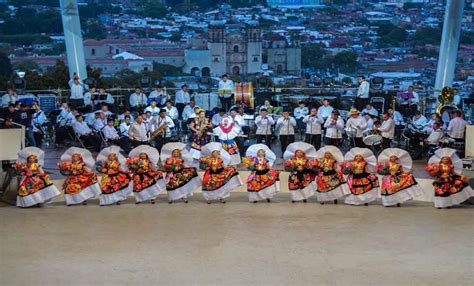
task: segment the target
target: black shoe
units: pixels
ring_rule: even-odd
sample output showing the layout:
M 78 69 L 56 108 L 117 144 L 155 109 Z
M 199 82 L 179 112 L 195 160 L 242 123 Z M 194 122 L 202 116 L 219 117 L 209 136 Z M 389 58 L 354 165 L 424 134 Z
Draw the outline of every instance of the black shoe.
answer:
M 365 203 L 364 206 L 368 206 L 368 203 Z
M 151 204 L 155 204 L 155 200 L 153 198 L 151 201 Z
M 294 199 L 293 201 L 292 199 L 292 203 L 295 203 Z
M 117 205 L 121 205 L 121 202 L 119 201 L 115 204 Z
M 253 203 L 257 203 L 257 201 L 253 201 Z
M 140 204 L 142 202 L 136 202 L 136 205 Z
M 307 200 L 305 199 L 302 201 L 305 203 L 307 203 Z
M 336 198 L 334 201 L 334 204 L 338 204 L 338 200 Z
M 207 201 L 207 204 L 210 205 L 212 203 L 209 201 Z
M 320 205 L 324 205 L 324 202 L 320 202 Z
M 271 199 L 266 199 L 267 203 L 270 203 L 271 201 Z
M 89 202 L 85 201 L 81 204 L 85 206 L 86 204 L 87 206 L 87 203 Z
M 168 201 L 169 205 L 170 204 L 174 203 L 172 201 Z
M 398 202 L 396 206 L 398 207 L 401 207 L 401 204 L 399 203 Z

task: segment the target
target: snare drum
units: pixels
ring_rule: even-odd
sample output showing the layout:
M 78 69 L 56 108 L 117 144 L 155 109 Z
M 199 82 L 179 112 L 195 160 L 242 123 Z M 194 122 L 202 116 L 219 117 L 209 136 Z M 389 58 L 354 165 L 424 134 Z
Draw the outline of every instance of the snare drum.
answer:
M 363 140 L 364 144 L 371 146 L 381 144 L 382 142 L 382 137 L 378 131 L 370 129 L 363 132 Z

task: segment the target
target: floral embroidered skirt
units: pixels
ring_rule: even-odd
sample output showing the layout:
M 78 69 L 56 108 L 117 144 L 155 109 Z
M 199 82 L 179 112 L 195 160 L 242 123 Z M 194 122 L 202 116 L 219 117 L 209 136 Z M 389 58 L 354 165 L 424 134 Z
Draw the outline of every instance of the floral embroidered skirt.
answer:
M 239 175 L 237 171 L 234 167 L 225 167 L 221 169 L 214 172 L 207 168 L 204 174 L 202 184 L 202 191 L 213 191 L 218 189 L 222 187 L 234 177 Z
M 271 170 L 257 171 L 252 171 L 247 180 L 247 188 L 248 192 L 257 192 L 261 190 L 269 187 L 276 183 L 279 179 L 279 171 L 272 169 Z

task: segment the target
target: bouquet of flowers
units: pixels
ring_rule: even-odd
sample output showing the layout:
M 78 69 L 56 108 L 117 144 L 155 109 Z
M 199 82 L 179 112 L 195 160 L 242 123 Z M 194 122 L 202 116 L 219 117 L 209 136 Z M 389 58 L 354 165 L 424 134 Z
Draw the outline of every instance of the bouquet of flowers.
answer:
M 320 164 L 318 160 L 316 159 L 311 159 L 313 160 L 308 160 L 307 164 L 307 168 L 315 172 L 317 172 L 320 167 Z
M 71 175 L 72 171 L 72 163 L 69 161 L 62 161 L 58 163 L 58 166 L 61 174 L 65 176 L 67 176 Z
M 439 172 L 440 168 L 439 170 L 439 164 L 437 163 L 431 163 L 433 164 L 428 164 L 426 167 L 426 171 L 432 176 L 436 176 Z
M 184 160 L 180 158 L 176 158 L 172 157 L 166 160 L 164 165 L 164 169 L 169 172 L 175 171 L 181 169 L 183 166 Z
M 381 162 L 383 163 L 378 163 L 376 166 L 376 171 L 381 175 L 389 175 L 391 173 L 390 170 L 389 162 Z
M 252 157 L 247 156 L 242 158 L 242 164 L 251 171 L 255 169 L 255 163 L 256 163 L 254 158 Z
M 103 174 L 107 173 L 108 168 L 107 167 L 107 162 L 102 160 L 103 161 L 97 161 L 95 165 L 96 165 L 96 170 L 100 173 L 105 173 Z
M 139 163 L 140 159 L 137 157 L 131 157 L 127 159 L 126 163 L 128 167 L 131 171 L 137 171 L 135 170 L 139 169 Z
M 284 167 L 286 171 L 288 171 L 293 172 L 298 171 L 298 166 L 295 161 L 295 160 L 291 159 L 288 160 L 284 162 Z
M 13 167 L 17 172 L 18 175 L 24 176 L 28 176 L 31 171 L 28 170 L 27 165 L 26 163 L 17 163 L 19 162 L 15 163 Z
M 342 163 L 341 164 L 341 169 L 344 174 L 352 174 L 353 170 L 353 162 L 347 161 Z

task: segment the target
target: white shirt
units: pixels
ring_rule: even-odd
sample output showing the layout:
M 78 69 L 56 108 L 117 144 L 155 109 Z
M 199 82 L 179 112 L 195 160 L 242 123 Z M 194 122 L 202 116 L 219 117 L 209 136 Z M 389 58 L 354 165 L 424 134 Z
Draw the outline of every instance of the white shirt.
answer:
M 460 117 L 456 117 L 450 120 L 447 130 L 447 134 L 452 138 L 461 139 L 464 139 L 467 122 L 463 119 Z
M 128 137 L 134 140 L 141 141 L 141 142 L 148 141 L 148 137 L 146 125 L 144 123 L 138 124 L 137 122 L 133 122 L 135 123 L 132 123 L 128 131 L 129 136 Z
M 235 125 L 240 126 L 238 127 L 242 127 L 244 123 L 244 120 L 242 116 L 238 114 L 236 114 L 235 117 L 231 117 L 233 120 Z
M 90 93 L 89 91 L 85 93 L 83 97 L 84 101 L 84 104 L 87 105 L 91 105 L 92 103 L 92 96 L 91 91 Z M 97 95 L 97 93 L 94 94 Z
M 129 99 L 129 103 L 131 107 L 135 107 L 139 105 L 141 105 L 142 106 L 147 105 L 147 96 L 143 93 L 139 93 L 141 94 L 132 93 L 134 94 L 131 94 Z
M 361 114 L 368 114 L 372 116 L 376 116 L 375 117 L 379 115 L 378 111 L 374 108 L 373 107 L 370 109 L 364 108 L 361 112 Z
M 152 116 L 157 116 L 159 114 L 160 108 L 156 106 L 155 107 L 149 106 L 145 108 L 144 112 L 147 113 L 145 112 L 150 111 Z
M 176 120 L 178 119 L 179 115 L 178 109 L 174 106 L 169 107 L 171 108 L 165 107 L 166 113 L 166 115 L 170 117 L 171 119 Z
M 296 107 L 294 110 L 294 115 L 295 119 L 302 119 L 307 115 L 309 114 L 309 111 L 307 107 L 303 107 L 303 108 L 300 107 Z
M 274 119 L 270 116 L 268 115 L 264 118 L 260 115 L 256 117 L 255 122 L 255 123 L 257 127 L 256 134 L 259 135 L 270 135 L 272 134 L 271 130 L 271 126 L 276 123 L 275 122 Z
M 417 120 L 415 116 L 413 116 L 412 121 L 413 124 L 417 129 L 421 130 L 425 127 L 428 122 L 427 118 L 425 116 L 421 115 Z
M 119 126 L 121 136 L 124 136 L 129 137 L 129 136 L 128 132 L 131 125 L 131 122 L 128 126 L 126 122 L 122 122 Z
M 32 121 L 32 126 L 34 131 L 41 131 L 37 128 L 40 128 L 47 120 L 47 118 L 44 112 L 40 110 L 33 114 Z
M 175 98 L 175 103 L 182 103 L 186 104 L 190 102 L 190 96 L 188 92 L 184 92 L 183 90 L 180 90 L 176 93 Z
M 101 131 L 106 125 L 106 119 L 96 118 L 94 121 L 93 126 L 94 130 L 99 131 Z
M 108 125 L 104 127 L 102 131 L 104 136 L 106 140 L 113 140 L 118 139 L 116 138 L 120 136 L 119 135 L 116 129 L 112 126 L 112 127 Z
M 104 102 L 110 104 L 114 104 L 115 101 L 113 97 L 110 93 L 106 93 L 102 94 L 96 94 L 96 99 L 94 101 L 95 104 L 99 104 Z
M 346 128 L 351 129 L 355 129 L 356 131 L 356 137 L 359 138 L 363 136 L 362 134 L 365 130 L 367 127 L 367 123 L 366 119 L 359 115 L 357 118 L 350 117 L 346 123 Z
M 218 89 L 221 90 L 227 91 L 226 93 L 220 94 L 219 95 L 220 97 L 227 98 L 231 97 L 232 94 L 234 90 L 234 84 L 232 80 L 227 79 L 226 81 L 222 80 L 220 80 L 218 85 Z
M 403 117 L 400 112 L 396 111 L 395 110 L 392 116 L 391 116 L 394 121 L 395 125 L 402 125 L 404 124 L 404 120 Z
M 368 118 L 370 119 L 366 119 L 367 123 L 366 131 L 367 130 L 373 129 L 374 125 L 374 122 L 372 118 Z
M 382 124 L 380 128 L 379 129 L 381 132 L 382 137 L 386 138 L 391 139 L 394 137 L 395 131 L 395 126 L 394 121 L 390 118 L 388 118 L 388 120 L 382 122 Z
M 333 121 L 332 117 L 327 118 L 326 122 L 325 122 L 324 126 L 326 129 L 325 137 L 329 138 L 338 139 L 342 138 L 342 134 L 344 127 L 344 121 L 339 115 L 337 119 L 338 120 Z
M 92 133 L 92 131 L 87 125 L 84 121 L 80 122 L 79 121 L 75 121 L 72 125 L 74 132 L 79 135 L 87 135 Z
M 326 106 L 323 105 L 318 108 L 317 115 L 325 120 L 330 117 L 332 112 L 333 112 L 334 108 L 331 106 L 330 105 Z
M 218 113 L 214 115 L 213 116 L 211 120 L 211 122 L 214 126 L 218 126 L 222 121 L 224 119 L 222 118 L 226 115 L 222 116 Z
M 174 122 L 173 121 L 169 116 L 165 116 L 165 118 L 161 118 L 160 116 L 155 116 L 152 120 L 151 124 L 152 128 L 151 127 L 152 132 L 156 130 L 161 126 L 167 124 L 166 130 L 164 134 L 166 138 L 167 137 L 171 137 L 171 128 L 174 128 L 175 126 Z
M 276 125 L 278 129 L 279 127 L 279 134 L 282 135 L 294 135 L 294 126 L 295 128 L 297 124 L 295 118 L 290 116 L 287 118 L 281 117 L 277 120 Z
M 124 121 L 125 119 L 125 114 L 121 114 L 119 115 L 118 115 L 117 119 L 120 121 Z M 134 118 L 131 114 L 127 115 L 130 117 L 131 122 L 134 122 Z
M 370 85 L 368 81 L 365 80 L 361 82 L 357 92 L 357 97 L 362 98 L 369 98 L 369 93 Z
M 442 128 L 438 128 L 437 130 L 433 130 L 430 134 L 426 140 L 427 140 L 428 144 L 435 145 L 437 145 L 443 137 L 444 136 L 444 132 L 440 129 Z
M 150 100 L 154 98 L 158 105 L 164 105 L 166 101 L 167 100 L 169 99 L 168 95 L 163 91 L 165 90 L 161 90 L 158 92 L 157 90 L 153 90 L 149 95 L 148 101 L 152 101 Z
M 2 107 L 8 107 L 9 104 L 13 103 L 13 104 L 17 102 L 18 100 L 18 96 L 12 95 L 11 95 L 7 93 L 2 96 Z
M 306 123 L 306 134 L 321 134 L 321 124 L 325 123 L 323 118 L 316 115 L 317 116 L 312 116 L 308 115 L 304 117 L 303 122 Z
M 430 119 L 426 125 L 423 129 L 422 131 L 426 133 L 428 133 L 432 132 L 433 129 L 432 128 L 433 124 L 437 121 L 434 119 Z
M 194 108 L 197 106 L 193 107 L 189 106 L 191 105 L 186 105 L 184 109 L 183 108 L 182 117 L 184 121 L 186 121 L 191 118 L 195 115 Z
M 82 81 L 80 79 L 78 84 L 75 84 L 73 79 L 72 78 L 69 82 L 69 84 L 71 91 L 70 99 L 83 99 L 84 89 L 84 85 Z

